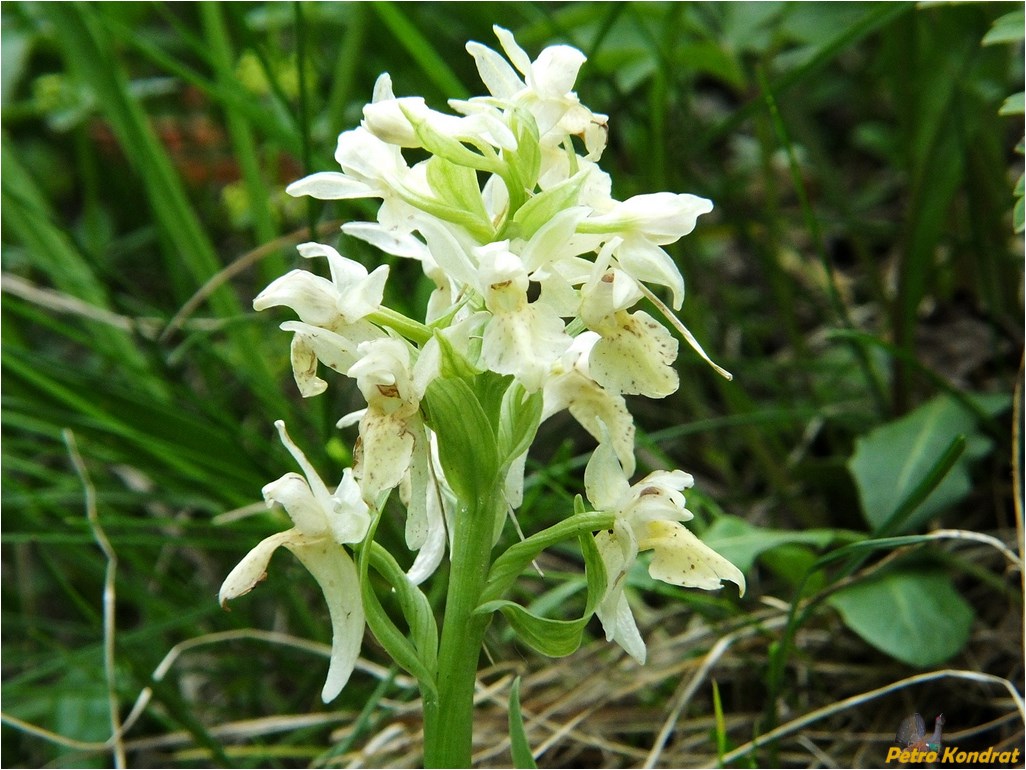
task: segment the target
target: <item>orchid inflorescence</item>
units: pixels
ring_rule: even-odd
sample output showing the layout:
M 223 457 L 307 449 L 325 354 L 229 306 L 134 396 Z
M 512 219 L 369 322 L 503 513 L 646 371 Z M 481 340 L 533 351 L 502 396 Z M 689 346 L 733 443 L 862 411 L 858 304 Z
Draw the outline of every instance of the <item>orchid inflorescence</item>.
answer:
M 651 287 L 667 289 L 673 311 L 680 308 L 685 290 L 681 273 L 663 247 L 690 233 L 712 202 L 694 195 L 663 192 L 614 200 L 610 178 L 597 164 L 607 139 L 607 118 L 584 107 L 572 89 L 585 55 L 566 44 L 545 48 L 533 63 L 508 30 L 493 28 L 508 60 L 478 42 L 466 46 L 490 95 L 448 102 L 456 115 L 433 110 L 419 97 L 395 97 L 388 74 L 380 75 L 360 126 L 339 135 L 335 158 L 342 170 L 315 173 L 288 186 L 289 194 L 326 200 L 380 198 L 376 222 L 347 222 L 341 231 L 390 255 L 417 260 L 434 287 L 422 322 L 381 305 L 389 267 L 368 270 L 326 244 L 299 245 L 302 257 L 327 260 L 331 280 L 297 269 L 273 281 L 254 301 L 255 310 L 287 305 L 299 316 L 280 325 L 292 334 L 291 363 L 300 394 L 308 398 L 326 391 L 321 366 L 355 379 L 367 407 L 340 419 L 339 428 L 359 424 L 353 464 L 332 490 L 277 421 L 279 436 L 304 473 L 288 473 L 262 489 L 267 504 L 281 504 L 295 526 L 259 543 L 228 576 L 220 590 L 221 604 L 249 591 L 264 575 L 273 551 L 284 545 L 309 569 L 327 600 L 333 632 L 330 667 L 322 695 L 326 702 L 337 696 L 353 672 L 368 619 L 366 572 L 377 522 L 395 488 L 406 511 L 406 545 L 417 554 L 403 576 L 394 559 L 374 551 L 376 563 L 408 597 L 454 550 L 469 517 L 491 507 L 486 554 L 522 502 L 526 455 L 539 423 L 566 409 L 598 443 L 584 473 L 585 494 L 602 525 L 580 537 L 588 565 L 603 576 L 590 586 L 590 605 L 610 638 L 641 663 L 647 652 L 625 595 L 626 576 L 640 551 L 651 550 L 650 576 L 675 585 L 714 589 L 727 579 L 744 591 L 744 575 L 681 524 L 691 518 L 682 492 L 694 483 L 684 471 L 656 471 L 635 483 L 634 426 L 624 395 L 666 396 L 678 389 L 677 340 L 658 318 L 635 306 L 645 297 L 704 359 L 705 354 Z M 437 636 L 411 646 L 419 664 L 398 661 L 423 679 L 435 674 Z M 408 147 L 426 151 L 428 158 L 409 166 L 402 151 Z M 489 589 L 473 599 L 500 599 L 494 574 Z M 408 620 L 412 636 L 416 625 L 430 638 L 434 624 Z M 580 498 L 573 518 L 587 513 Z

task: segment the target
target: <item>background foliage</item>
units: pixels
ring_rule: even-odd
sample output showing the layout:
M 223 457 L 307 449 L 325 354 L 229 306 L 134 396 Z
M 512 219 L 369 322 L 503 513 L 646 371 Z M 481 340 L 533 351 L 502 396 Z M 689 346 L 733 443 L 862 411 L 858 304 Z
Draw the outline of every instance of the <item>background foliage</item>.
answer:
M 680 392 L 658 403 L 638 402 L 639 470 L 683 466 L 699 480 L 689 500 L 704 538 L 747 571 L 746 597 L 680 591 L 635 575 L 652 661 L 640 670 L 600 639 L 569 661 L 548 661 L 515 644 L 500 620 L 492 626 L 485 682 L 499 694 L 481 705 L 481 765 L 509 762 L 504 705 L 513 673 L 525 673 L 520 696 L 529 739 L 543 766 L 763 764 L 877 766 L 904 715 L 945 713 L 949 740 L 966 749 L 1021 745 L 1022 626 L 1020 434 L 1023 291 L 1021 116 L 1022 4 L 791 3 L 429 3 L 4 4 L 2 11 L 3 766 L 108 766 L 113 754 L 94 745 L 110 737 L 109 683 L 124 718 L 142 690 L 153 689 L 122 745 L 131 766 L 417 765 L 415 693 L 366 642 L 367 665 L 330 709 L 318 702 L 329 626 L 313 581 L 284 557 L 264 586 L 225 615 L 214 600 L 223 575 L 261 537 L 281 527 L 281 517 L 258 506 L 261 486 L 292 467 L 270 424 L 281 417 L 324 473 L 347 462 L 351 439 L 332 426 L 354 404 L 353 387 L 301 403 L 291 379 L 282 316 L 249 310 L 255 292 L 299 261 L 291 245 L 316 236 L 335 243 L 338 222 L 369 215 L 363 204 L 287 200 L 282 187 L 308 171 L 331 169 L 335 136 L 357 124 L 377 73 L 391 71 L 397 95 L 423 94 L 432 106 L 482 91 L 464 41 L 493 42 L 491 23 L 506 25 L 530 53 L 564 40 L 590 56 L 576 89 L 587 106 L 610 115 L 610 145 L 603 159 L 619 198 L 663 189 L 709 196 L 717 207 L 673 252 L 689 285 L 683 320 L 736 378 L 727 383 L 685 351 Z M 561 421 L 543 426 L 520 522 L 525 530 L 570 511 L 591 442 Z M 570 553 L 552 556 L 520 600 L 554 616 L 580 597 L 581 571 Z M 417 264 L 392 264 L 392 306 L 416 308 L 427 299 Z M 373 265 L 382 257 L 342 239 L 342 252 Z M 182 642 L 197 645 L 159 671 L 164 656 Z M 102 595 L 109 574 L 117 594 L 106 619 Z M 206 634 L 273 628 L 277 637 Z M 399 525 L 382 535 L 402 550 Z

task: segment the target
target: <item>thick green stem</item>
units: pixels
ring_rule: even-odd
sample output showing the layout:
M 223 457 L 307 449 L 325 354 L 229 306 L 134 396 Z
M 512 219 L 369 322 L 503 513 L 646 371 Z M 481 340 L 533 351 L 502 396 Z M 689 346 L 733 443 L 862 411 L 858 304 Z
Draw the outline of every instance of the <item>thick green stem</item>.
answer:
M 454 520 L 455 531 L 451 551 L 451 567 L 439 651 L 437 675 L 438 702 L 425 702 L 424 745 L 424 767 L 429 768 L 470 768 L 472 750 L 473 700 L 479 657 L 489 616 L 475 614 L 489 573 L 494 528 L 498 506 L 504 505 L 502 494 L 497 484 L 491 493 L 475 501 L 461 501 Z

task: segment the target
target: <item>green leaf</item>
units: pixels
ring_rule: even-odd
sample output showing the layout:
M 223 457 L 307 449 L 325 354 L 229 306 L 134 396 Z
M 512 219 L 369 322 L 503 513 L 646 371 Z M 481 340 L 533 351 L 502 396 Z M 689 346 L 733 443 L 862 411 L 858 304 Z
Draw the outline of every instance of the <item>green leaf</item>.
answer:
M 377 640 L 397 664 L 417 679 L 423 693 L 438 697 L 435 683 L 437 656 L 437 632 L 434 627 L 433 617 L 423 617 L 418 606 L 422 603 L 408 591 L 400 591 L 400 602 L 416 639 L 415 643 L 411 642 L 395 624 L 380 602 L 368 574 L 368 567 L 372 561 L 377 571 L 387 577 L 396 571 L 401 571 L 382 546 L 372 541 L 361 550 L 359 557 L 360 588 L 367 625 Z M 421 593 L 406 580 L 406 584 L 415 593 Z M 427 606 L 427 616 L 431 615 L 430 606 Z M 394 584 L 402 585 L 402 581 L 396 580 Z M 373 527 L 369 537 L 373 538 Z
M 682 44 L 677 55 L 681 60 L 688 62 L 688 68 L 696 72 L 704 72 L 723 81 L 740 92 L 744 89 L 746 82 L 744 71 L 735 53 L 736 47 L 723 45 L 721 41 L 698 41 Z M 746 5 L 747 8 L 757 8 L 765 4 L 764 3 Z
M 866 521 L 875 529 L 883 526 L 923 481 L 936 463 L 960 434 L 969 438 L 968 452 L 953 465 L 950 471 L 908 516 L 903 529 L 915 529 L 937 514 L 965 497 L 971 489 L 968 461 L 989 451 L 990 441 L 976 431 L 976 417 L 948 396 L 939 396 L 905 416 L 872 431 L 858 440 L 848 466 L 857 486 Z M 979 399 L 975 401 L 988 411 L 997 405 L 993 399 Z
M 422 591 L 412 583 L 389 552 L 375 541 L 371 546 L 371 564 L 380 575 L 385 578 L 395 591 L 419 657 L 429 671 L 434 672 L 437 664 L 438 634 L 435 618 L 429 601 Z
M 482 602 L 499 599 L 537 555 L 546 548 L 569 539 L 612 527 L 615 518 L 612 514 L 591 512 L 592 513 L 578 513 L 528 538 L 513 545 L 493 562 L 485 589 L 482 594 Z M 588 551 L 585 555 L 587 567 Z
M 1024 27 L 1026 27 L 1026 12 L 1019 10 L 1004 15 L 995 20 L 991 28 L 982 39 L 982 44 L 987 45 L 1018 42 L 1025 38 Z
M 956 654 L 968 640 L 974 615 L 971 607 L 954 588 L 949 577 L 944 572 L 907 570 L 894 572 L 850 586 L 834 594 L 828 601 L 840 614 L 848 627 L 870 644 L 898 660 L 914 666 L 927 667 L 939 664 Z
M 710 547 L 735 565 L 743 572 L 747 572 L 758 557 L 764 552 L 785 544 L 804 544 L 823 549 L 842 534 L 835 530 L 825 529 L 817 529 L 800 531 L 778 530 L 757 527 L 738 517 L 732 516 L 720 516 L 702 535 L 702 540 Z
M 511 126 L 517 141 L 517 147 L 515 151 L 503 150 L 503 159 L 512 175 L 519 181 L 525 191 L 533 190 L 536 186 L 541 164 L 541 153 L 539 131 L 534 116 L 526 109 L 517 106 L 514 110 Z M 517 195 L 511 195 L 511 201 L 517 198 Z
M 519 691 L 521 678 L 517 676 L 514 681 L 511 689 L 508 716 L 512 758 L 515 768 L 537 768 L 531 749 L 527 740 L 520 704 Z
M 496 600 L 483 603 L 475 611 L 480 614 L 501 610 L 520 639 L 536 650 L 551 657 L 563 657 L 576 651 L 580 646 L 583 633 L 606 589 L 607 578 L 603 562 L 590 532 L 578 532 L 578 539 L 584 556 L 588 591 L 585 609 L 580 619 L 560 620 L 543 617 L 511 601 Z
M 473 379 L 478 373 L 471 364 L 453 345 L 446 336 L 436 329 L 433 336 L 440 348 L 440 374 L 442 378 L 463 379 Z

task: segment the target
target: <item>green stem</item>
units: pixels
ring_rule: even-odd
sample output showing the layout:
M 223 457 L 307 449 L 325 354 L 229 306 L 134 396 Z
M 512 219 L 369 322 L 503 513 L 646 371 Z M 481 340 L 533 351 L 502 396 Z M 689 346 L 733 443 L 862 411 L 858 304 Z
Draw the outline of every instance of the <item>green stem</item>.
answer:
M 429 768 L 469 768 L 471 763 L 473 716 L 473 700 L 479 657 L 490 616 L 475 614 L 489 573 L 494 527 L 498 506 L 505 504 L 498 482 L 490 492 L 475 501 L 461 501 L 456 513 L 455 528 L 458 535 L 452 543 L 451 566 L 439 652 L 437 675 L 438 701 L 425 701 L 424 746 L 424 767 Z

